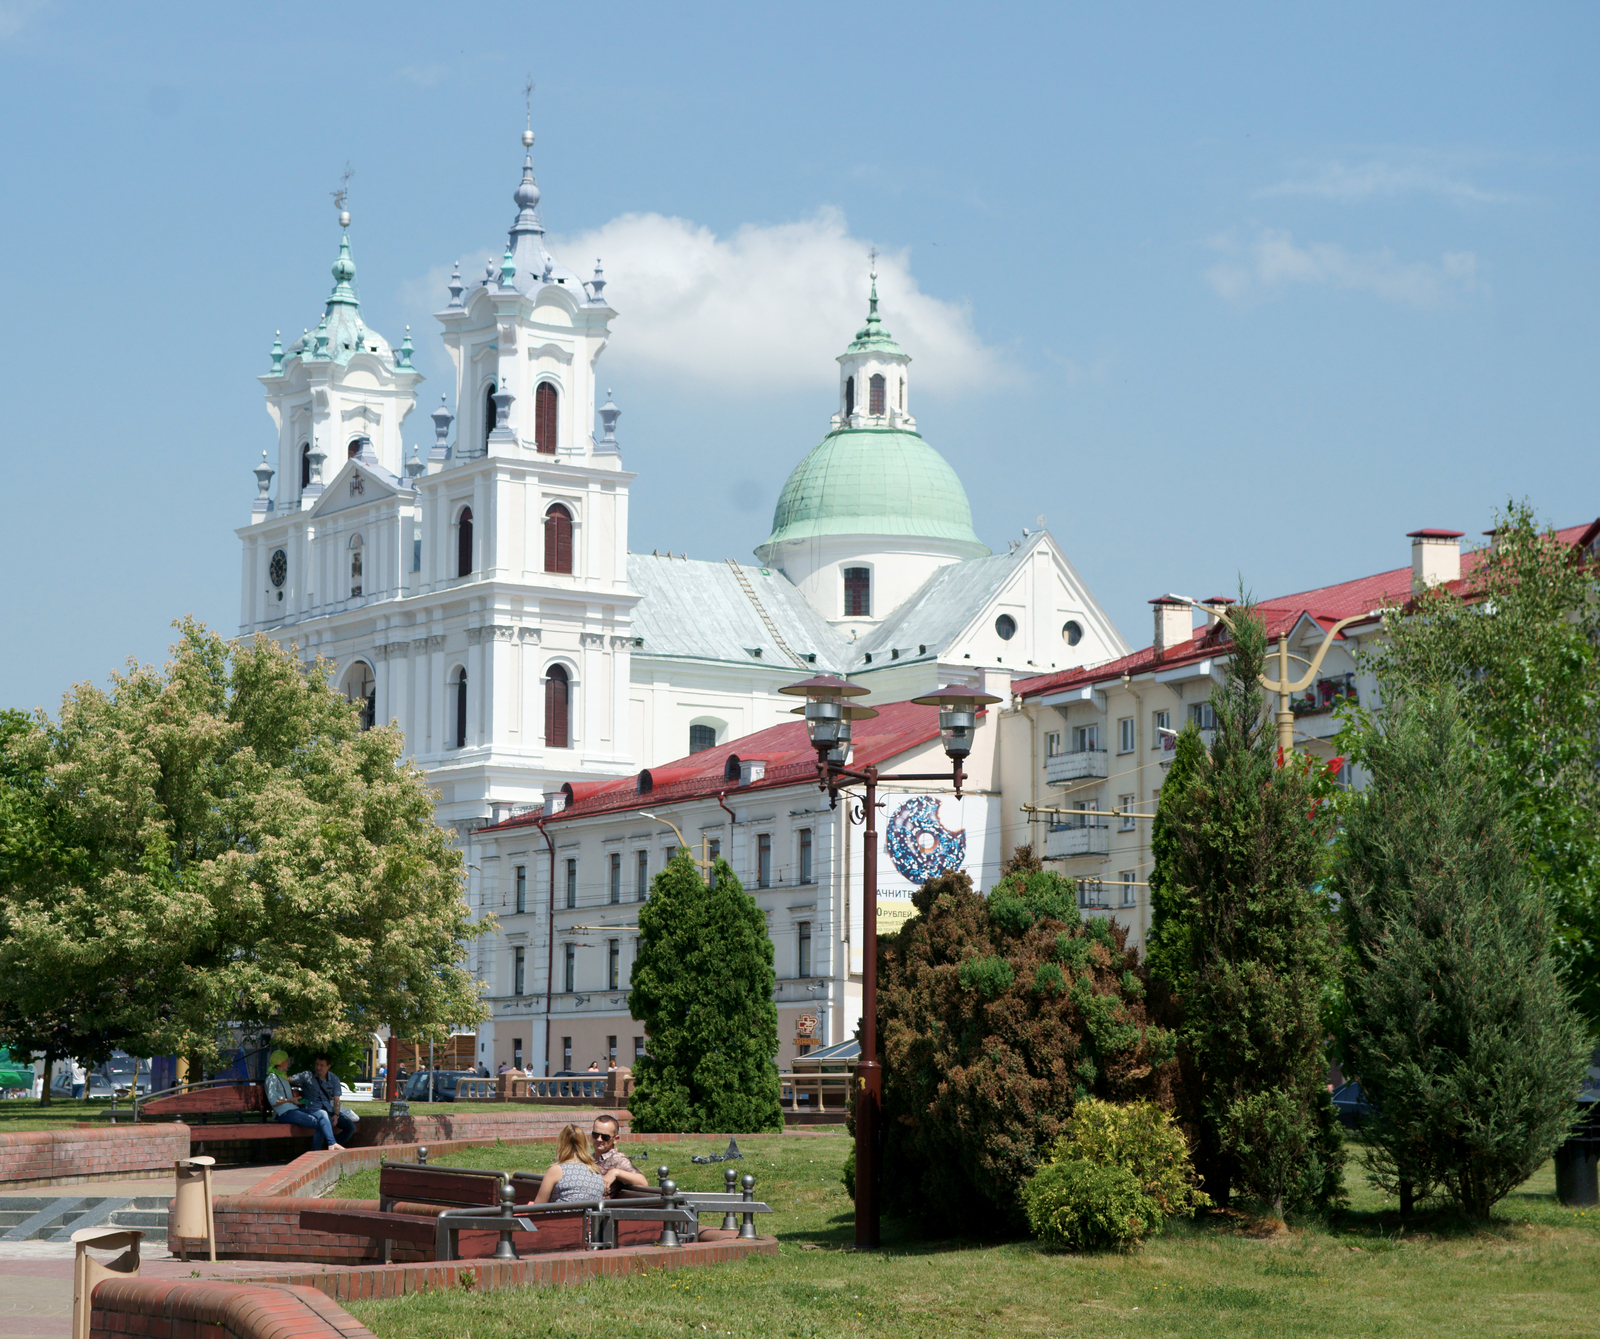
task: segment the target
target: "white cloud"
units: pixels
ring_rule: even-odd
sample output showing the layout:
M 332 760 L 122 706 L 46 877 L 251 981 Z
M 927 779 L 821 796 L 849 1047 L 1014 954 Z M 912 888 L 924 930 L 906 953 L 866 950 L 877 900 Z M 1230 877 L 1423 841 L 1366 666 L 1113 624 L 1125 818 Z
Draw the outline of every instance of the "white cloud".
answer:
M 1253 192 L 1256 197 L 1296 196 L 1317 198 L 1342 203 L 1360 203 L 1374 198 L 1416 193 L 1431 194 L 1459 204 L 1507 202 L 1515 196 L 1484 190 L 1433 165 L 1375 159 L 1351 165 L 1339 161 L 1307 165 L 1299 175 Z
M 619 312 L 605 362 L 617 371 L 669 376 L 745 394 L 835 385 L 836 359 L 867 316 L 869 241 L 851 236 L 842 213 L 826 208 L 810 219 L 785 224 L 745 225 L 724 237 L 686 219 L 629 213 L 585 233 L 549 237 L 550 251 L 582 275 L 589 275 L 596 258 L 602 259 L 608 284 L 606 295 Z M 913 362 L 912 375 L 918 388 L 958 394 L 1009 378 L 1010 366 L 975 333 L 969 307 L 923 293 L 910 272 L 907 252 L 878 254 L 880 317 Z M 408 301 L 438 307 L 450 271 L 443 266 L 402 290 Z M 481 274 L 486 259 L 499 259 L 499 247 L 461 263 L 465 278 Z
M 1262 227 L 1254 239 L 1241 245 L 1231 234 L 1213 238 L 1210 245 L 1228 257 L 1202 272 L 1204 277 L 1222 298 L 1237 303 L 1268 295 L 1294 284 L 1329 287 L 1368 292 L 1381 299 L 1421 308 L 1436 306 L 1455 294 L 1478 288 L 1477 257 L 1471 252 L 1444 253 L 1438 264 L 1400 261 L 1388 250 L 1356 255 L 1337 243 L 1314 242 L 1298 246 L 1287 231 Z
M 807 220 L 775 225 L 746 224 L 724 238 L 686 219 L 630 213 L 579 236 L 551 238 L 551 250 L 584 274 L 596 257 L 604 260 L 609 297 L 619 312 L 608 357 L 622 365 L 753 390 L 832 385 L 838 375 L 835 361 L 866 316 L 869 241 L 851 236 L 841 212 L 826 208 Z M 910 272 L 907 252 L 878 255 L 880 311 L 884 324 L 911 357 L 919 386 L 957 392 L 993 382 L 1002 370 L 998 355 L 975 334 L 969 307 L 923 294 Z

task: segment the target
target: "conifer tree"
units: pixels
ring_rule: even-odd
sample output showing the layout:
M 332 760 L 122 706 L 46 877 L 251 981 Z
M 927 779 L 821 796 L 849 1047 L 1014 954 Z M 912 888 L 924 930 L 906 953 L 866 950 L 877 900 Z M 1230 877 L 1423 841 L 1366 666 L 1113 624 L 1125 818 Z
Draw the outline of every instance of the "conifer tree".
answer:
M 1369 1173 L 1377 1184 L 1400 1196 L 1401 1213 L 1438 1191 L 1468 1217 L 1486 1220 L 1494 1204 L 1535 1170 L 1566 1134 L 1589 1049 L 1584 1027 L 1557 975 L 1551 947 L 1549 905 L 1534 882 L 1514 812 L 1482 750 L 1475 748 L 1456 693 L 1448 688 L 1391 705 L 1378 723 L 1356 736 L 1359 759 L 1372 776 L 1369 787 L 1351 802 L 1335 874 L 1354 962 L 1347 977 L 1349 1061 L 1376 1113 L 1367 1124 Z
M 631 972 L 629 1008 L 648 1033 L 647 1052 L 634 1067 L 635 1089 L 629 1103 L 634 1129 L 643 1132 L 752 1132 L 783 1129 L 779 1077 L 775 1062 L 779 1046 L 774 991 L 774 950 L 761 912 L 725 860 L 716 860 L 709 887 L 686 849 L 681 851 L 654 879 L 649 900 L 639 907 L 640 949 Z
M 1187 939 L 1188 921 L 1183 914 L 1187 903 L 1177 877 L 1178 843 L 1172 817 L 1188 787 L 1203 768 L 1206 758 L 1205 748 L 1197 728 L 1191 722 L 1177 737 L 1173 760 L 1162 783 L 1151 835 L 1152 867 L 1149 884 L 1152 919 L 1146 939 L 1146 960 L 1152 977 L 1165 982 L 1180 995 L 1184 987 L 1191 947 Z
M 1189 1094 L 1201 1129 L 1200 1164 L 1209 1194 L 1223 1202 L 1235 1182 L 1280 1213 L 1286 1207 L 1325 1202 L 1339 1194 L 1343 1155 L 1325 1088 L 1323 998 L 1335 975 L 1335 929 L 1326 898 L 1317 888 L 1332 820 L 1316 763 L 1298 755 L 1280 759 L 1259 681 L 1268 641 L 1262 620 L 1247 603 L 1233 613 L 1234 645 L 1225 683 L 1211 695 L 1217 725 L 1210 750 L 1181 794 L 1175 790 L 1167 822 L 1174 841 L 1171 892 L 1177 911 L 1162 934 L 1167 943 L 1185 945 L 1182 1042 L 1199 1091 Z

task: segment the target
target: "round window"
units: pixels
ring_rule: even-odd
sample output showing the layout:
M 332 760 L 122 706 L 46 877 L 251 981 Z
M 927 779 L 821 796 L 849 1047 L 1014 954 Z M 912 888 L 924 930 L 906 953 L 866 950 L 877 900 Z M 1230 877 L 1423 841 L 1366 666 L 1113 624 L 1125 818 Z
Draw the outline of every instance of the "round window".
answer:
M 1069 646 L 1076 646 L 1081 641 L 1083 634 L 1082 626 L 1075 620 L 1070 620 L 1063 625 L 1062 636 Z
M 287 572 L 287 558 L 285 550 L 280 548 L 274 551 L 269 562 L 269 577 L 274 587 L 281 588 L 285 583 Z
M 1002 640 L 1009 640 L 1014 636 L 1017 626 L 1015 620 L 1010 615 L 1002 614 L 997 619 L 995 623 L 995 630 Z

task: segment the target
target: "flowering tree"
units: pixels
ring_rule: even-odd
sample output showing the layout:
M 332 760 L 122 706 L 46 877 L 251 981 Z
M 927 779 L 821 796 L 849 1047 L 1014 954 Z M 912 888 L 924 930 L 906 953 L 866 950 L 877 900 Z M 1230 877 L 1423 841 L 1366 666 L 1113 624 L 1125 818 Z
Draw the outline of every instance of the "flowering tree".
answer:
M 11 803 L 26 806 L 41 836 L 19 851 L 0 850 L 0 1026 L 25 1041 L 29 1021 L 76 997 L 85 999 L 78 1027 L 138 1053 L 180 1053 L 205 1062 L 227 1049 L 229 1028 L 268 1029 L 289 1044 L 324 1045 L 357 1036 L 385 1022 L 408 1034 L 484 1017 L 476 985 L 463 968 L 465 941 L 474 934 L 461 893 L 461 856 L 433 818 L 432 797 L 418 768 L 401 762 L 402 738 L 397 729 L 362 730 L 357 711 L 331 689 L 321 662 L 309 672 L 273 642 L 231 643 L 186 620 L 165 671 L 133 664 L 104 691 L 83 683 L 68 693 L 57 721 L 40 717 L 2 737 Z

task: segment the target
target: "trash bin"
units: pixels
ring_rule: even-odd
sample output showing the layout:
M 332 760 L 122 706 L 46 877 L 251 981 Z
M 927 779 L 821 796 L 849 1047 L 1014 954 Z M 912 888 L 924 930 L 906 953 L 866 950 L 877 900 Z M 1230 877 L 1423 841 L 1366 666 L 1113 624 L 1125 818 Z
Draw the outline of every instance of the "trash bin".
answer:
M 89 1339 L 93 1291 L 96 1284 L 112 1277 L 138 1277 L 140 1272 L 139 1244 L 144 1232 L 140 1230 L 105 1228 L 89 1228 L 76 1231 L 72 1234 L 75 1251 L 72 1339 Z M 106 1262 L 95 1259 L 88 1251 L 91 1247 L 97 1250 L 112 1250 L 126 1248 L 121 1256 Z
M 208 1250 L 210 1262 L 216 1262 L 214 1210 L 211 1183 L 211 1170 L 216 1160 L 208 1156 L 199 1156 L 175 1161 L 176 1184 L 175 1207 L 169 1231 L 169 1249 L 175 1246 L 181 1260 L 187 1262 L 190 1243 L 203 1240 Z
M 1600 1066 L 1592 1065 L 1587 1072 L 1585 1084 L 1579 1095 L 1578 1104 L 1581 1115 L 1565 1143 L 1556 1150 L 1554 1157 L 1558 1201 L 1565 1207 L 1585 1207 L 1600 1204 Z

